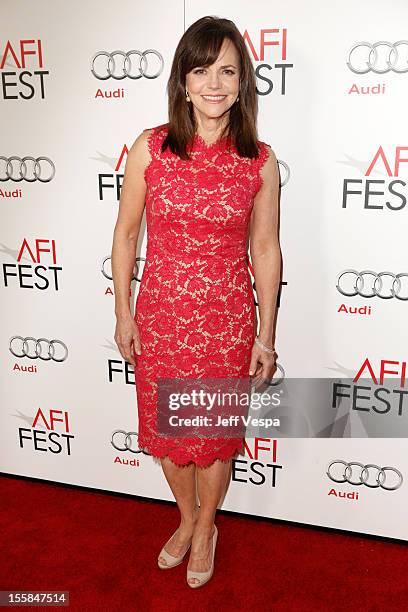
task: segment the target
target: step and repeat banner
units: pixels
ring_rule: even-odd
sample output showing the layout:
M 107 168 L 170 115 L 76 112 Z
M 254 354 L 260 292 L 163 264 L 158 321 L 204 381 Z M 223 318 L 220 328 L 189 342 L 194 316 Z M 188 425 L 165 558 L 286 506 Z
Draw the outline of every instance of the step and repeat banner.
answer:
M 0 35 L 1 121 L 0 173 L 2 346 L 0 436 L 0 472 L 160 499 L 173 499 L 158 462 L 138 449 L 138 420 L 133 368 L 122 359 L 114 341 L 115 320 L 111 260 L 112 239 L 128 150 L 141 131 L 167 121 L 166 85 L 176 45 L 187 26 L 206 14 L 233 19 L 245 39 L 256 72 L 259 103 L 259 137 L 271 145 L 278 157 L 281 181 L 281 238 L 283 277 L 278 298 L 277 346 L 279 379 L 348 379 L 346 396 L 355 400 L 342 412 L 328 404 L 325 427 L 295 435 L 247 438 L 245 453 L 233 462 L 231 485 L 222 507 L 230 511 L 407 540 L 408 477 L 406 384 L 408 289 L 408 265 L 406 257 L 408 140 L 405 116 L 408 78 L 408 6 L 402 1 L 287 2 L 211 0 L 140 1 L 118 0 L 113 10 L 101 10 L 100 2 L 4 1 Z M 132 304 L 137 294 L 145 260 L 146 227 L 143 221 L 132 283 Z M 353 424 L 353 411 L 364 413 L 364 420 Z M 392 393 L 385 386 L 389 378 L 396 383 Z

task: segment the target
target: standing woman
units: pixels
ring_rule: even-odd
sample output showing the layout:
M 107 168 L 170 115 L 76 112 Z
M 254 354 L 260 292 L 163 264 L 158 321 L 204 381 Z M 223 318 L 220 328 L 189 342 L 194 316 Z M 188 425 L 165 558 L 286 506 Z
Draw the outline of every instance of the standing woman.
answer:
M 142 131 L 129 151 L 113 240 L 112 257 L 116 322 L 115 340 L 124 359 L 134 365 L 139 419 L 139 447 L 159 459 L 180 511 L 180 525 L 161 550 L 158 559 L 159 568 L 167 569 L 179 564 L 191 547 L 187 569 L 187 584 L 195 589 L 211 579 L 218 531 L 214 523 L 217 508 L 225 494 L 229 479 L 232 458 L 243 451 L 243 438 L 166 437 L 157 430 L 157 377 L 180 379 L 213 377 L 238 378 L 252 376 L 256 386 L 272 378 L 275 369 L 274 327 L 281 268 L 281 254 L 278 237 L 278 207 L 279 175 L 276 157 L 270 146 L 256 138 L 257 96 L 254 70 L 242 36 L 231 20 L 208 16 L 193 23 L 182 36 L 175 53 L 168 85 L 169 122 Z M 129 291 L 141 221 L 145 204 L 147 225 L 147 252 L 134 315 L 130 311 Z M 249 244 L 259 304 L 259 334 L 256 338 L 256 316 L 247 258 Z

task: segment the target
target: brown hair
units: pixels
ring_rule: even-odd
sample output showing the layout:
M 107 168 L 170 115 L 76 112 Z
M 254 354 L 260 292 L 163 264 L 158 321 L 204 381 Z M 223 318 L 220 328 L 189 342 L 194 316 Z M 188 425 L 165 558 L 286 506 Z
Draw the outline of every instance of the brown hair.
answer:
M 256 124 L 258 109 L 255 72 L 243 38 L 235 24 L 230 20 L 213 16 L 205 16 L 193 23 L 185 32 L 181 38 L 176 49 L 167 86 L 169 123 L 167 135 L 162 144 L 162 152 L 168 147 L 182 159 L 190 159 L 187 150 L 196 132 L 196 125 L 193 106 L 187 102 L 185 93 L 186 83 L 186 74 L 198 66 L 208 66 L 214 63 L 218 57 L 224 38 L 229 39 L 236 47 L 240 60 L 240 76 L 239 99 L 229 108 L 229 123 L 220 137 L 229 137 L 235 145 L 240 156 L 252 158 L 258 157 L 257 134 Z

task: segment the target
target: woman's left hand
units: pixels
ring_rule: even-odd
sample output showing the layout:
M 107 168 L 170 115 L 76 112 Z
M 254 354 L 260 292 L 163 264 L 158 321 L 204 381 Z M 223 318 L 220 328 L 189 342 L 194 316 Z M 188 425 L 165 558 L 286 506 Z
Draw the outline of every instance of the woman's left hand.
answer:
M 262 388 L 264 384 L 268 385 L 277 369 L 276 364 L 276 353 L 269 353 L 263 350 L 258 344 L 254 343 L 252 351 L 249 373 L 255 386 L 255 389 L 258 391 Z

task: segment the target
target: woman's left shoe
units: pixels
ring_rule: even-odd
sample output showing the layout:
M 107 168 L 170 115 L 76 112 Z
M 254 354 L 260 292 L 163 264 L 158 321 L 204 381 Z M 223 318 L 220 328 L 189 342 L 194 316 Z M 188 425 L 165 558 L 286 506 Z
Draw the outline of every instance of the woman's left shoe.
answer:
M 216 544 L 217 543 L 218 531 L 217 527 L 214 524 L 214 533 L 212 539 L 212 558 L 211 565 L 209 570 L 205 572 L 195 572 L 187 569 L 187 581 L 188 585 L 192 588 L 197 588 L 202 586 L 209 581 L 213 574 L 214 568 L 214 560 Z M 195 578 L 195 582 L 191 583 L 190 580 Z
M 172 555 L 165 550 L 165 547 L 170 541 L 174 535 L 174 533 L 162 549 L 158 557 L 158 565 L 160 569 L 167 569 L 175 567 L 180 564 L 181 564 L 185 556 L 191 545 L 191 541 L 183 555 L 176 557 Z

